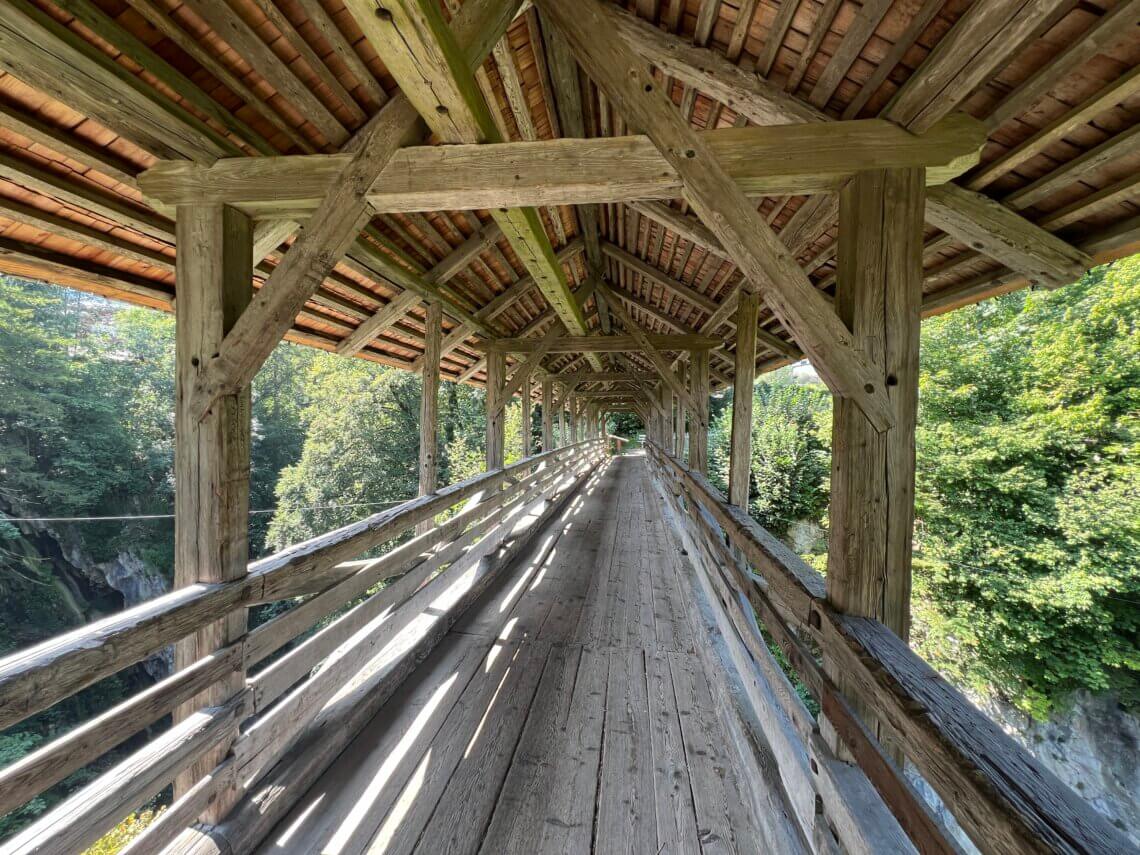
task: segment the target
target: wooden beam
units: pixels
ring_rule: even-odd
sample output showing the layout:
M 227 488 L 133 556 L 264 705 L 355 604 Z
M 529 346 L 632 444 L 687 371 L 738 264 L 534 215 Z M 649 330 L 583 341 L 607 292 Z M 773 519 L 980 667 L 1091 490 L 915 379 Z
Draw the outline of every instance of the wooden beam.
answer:
M 609 305 L 612 313 L 625 330 L 631 335 L 640 348 L 657 370 L 663 381 L 670 386 L 682 401 L 695 409 L 695 404 L 688 391 L 677 379 L 667 359 L 644 331 L 632 319 L 624 307 L 605 283 L 598 282 L 599 292 Z M 707 348 L 698 352 L 705 353 L 707 358 Z
M 674 279 L 663 272 L 612 242 L 606 241 L 602 243 L 602 252 L 613 260 L 674 296 L 709 314 L 716 311 L 717 303 L 711 298 Z
M 675 198 L 683 191 L 682 177 L 646 135 L 473 145 L 413 146 L 396 153 L 367 195 L 375 209 L 390 212 L 479 209 L 518 205 L 584 204 Z M 941 184 L 975 166 L 986 136 L 983 124 L 958 113 L 920 137 L 879 118 L 831 124 L 805 123 L 766 127 L 741 127 L 694 133 L 710 147 L 740 189 L 752 196 L 837 192 L 858 170 L 925 165 L 931 184 Z M 307 155 L 270 158 L 226 158 L 209 166 L 163 163 L 147 171 L 140 183 L 148 197 L 167 205 L 208 199 L 230 203 L 253 216 L 306 218 L 327 188 L 338 181 L 346 155 Z
M 989 125 L 996 128 L 1033 106 L 1059 82 L 1097 54 L 1131 37 L 1140 19 L 1140 0 L 1124 0 L 1107 12 L 1082 36 L 1069 44 L 1061 54 L 1052 57 L 1035 72 L 1010 92 L 997 104 L 986 118 Z
M 582 383 L 597 382 L 621 382 L 625 381 L 638 382 L 657 382 L 658 376 L 650 372 L 618 371 L 595 372 L 591 371 L 578 371 L 556 375 L 560 382 L 569 383 L 574 385 Z
M 641 351 L 645 346 L 630 334 L 605 336 L 564 336 L 554 341 L 549 348 L 548 353 L 621 352 Z M 645 337 L 653 348 L 666 351 L 700 349 L 708 349 L 720 346 L 725 342 L 721 339 L 697 335 L 656 335 L 650 334 Z M 489 352 L 516 353 L 528 353 L 536 349 L 538 342 L 534 339 L 511 338 L 489 340 L 477 346 Z
M 510 399 L 516 394 L 520 393 L 549 351 L 553 343 L 565 334 L 565 328 L 559 320 L 555 319 L 544 335 L 536 343 L 534 349 L 529 352 L 525 361 L 518 367 L 510 378 L 505 384 L 498 401 L 495 414 L 500 414 Z
M 440 352 L 442 329 L 442 307 L 437 303 L 430 303 L 427 308 L 425 323 L 425 347 L 421 376 L 420 436 L 418 469 L 419 475 L 418 495 L 424 496 L 436 491 L 438 478 L 438 397 L 440 378 Z M 428 518 L 417 525 L 416 534 L 422 534 L 431 530 L 435 524 L 434 519 Z
M 372 44 L 384 56 L 387 68 L 426 121 L 443 143 L 494 143 L 502 139 L 478 90 L 469 64 L 443 19 L 438 4 L 425 0 L 398 0 L 387 4 L 378 15 L 375 0 L 351 0 L 346 4 Z M 549 302 L 570 331 L 580 335 L 586 332 L 585 320 L 534 208 L 495 209 L 492 215 Z M 512 12 L 522 0 L 511 0 Z
M 756 335 L 759 306 L 759 294 L 751 289 L 740 294 L 736 319 L 738 332 L 736 342 L 732 425 L 729 468 L 729 501 L 747 511 L 748 507 L 751 470 L 751 446 L 754 387 L 756 372 Z
M 572 10 L 567 0 L 543 0 L 539 8 L 567 37 L 579 60 L 629 120 L 644 128 L 665 157 L 684 180 L 686 197 L 752 282 L 763 282 L 763 298 L 807 355 L 822 378 L 835 392 L 853 400 L 879 429 L 886 429 L 893 420 L 885 389 L 880 385 L 865 354 L 855 349 L 851 335 L 781 243 L 720 165 L 715 155 L 679 115 L 668 98 L 645 71 L 625 73 L 624 44 L 614 32 L 608 14 L 597 0 L 588 0 Z
M 972 5 L 940 40 L 922 64 L 898 90 L 884 111 L 884 115 L 906 128 L 922 133 L 955 108 L 1007 62 L 1026 42 L 1050 23 L 1056 13 L 1071 5 L 1071 0 L 1044 0 L 1028 4 L 1021 0 L 991 0 L 987 3 Z
M 252 295 L 252 223 L 241 212 L 219 205 L 179 208 L 177 221 L 179 252 L 177 262 L 175 445 L 175 588 L 202 583 L 220 583 L 243 578 L 247 574 L 251 405 L 249 383 L 220 398 L 205 417 L 194 407 L 192 393 L 209 359 L 238 320 Z M 246 610 L 241 607 L 204 626 L 175 645 L 175 668 L 188 668 L 208 654 L 239 640 L 246 632 Z M 200 695 L 184 703 L 175 711 L 175 722 L 185 720 L 203 706 L 217 706 L 244 688 L 244 672 L 237 668 Z M 176 798 L 221 761 L 228 750 L 229 739 L 181 774 L 176 785 Z M 232 787 L 220 796 L 208 815 L 216 821 L 237 801 L 237 791 Z
M 145 83 L 76 33 L 25 0 L 12 0 L 0 6 L 0 68 L 126 138 L 159 158 L 188 158 L 205 162 L 242 151 L 226 141 L 205 123 Z
M 1046 124 L 1029 137 L 998 158 L 971 173 L 965 181 L 965 186 L 973 190 L 979 190 L 1035 158 L 1047 149 L 1116 105 L 1132 98 L 1140 91 L 1140 68 L 1132 68 L 1120 77 L 1106 84 L 1090 97 Z
M 389 304 L 359 325 L 355 331 L 338 345 L 337 352 L 341 355 L 353 355 L 392 325 L 410 309 L 421 302 L 422 298 L 417 292 L 408 290 L 393 299 Z M 501 235 L 495 223 L 489 223 L 457 247 L 436 265 L 425 277 L 429 281 L 438 284 L 445 282 L 466 267 L 485 249 Z M 437 359 L 443 355 L 442 350 Z
M 740 69 L 713 51 L 698 49 L 615 7 L 607 7 L 608 21 L 628 42 L 631 48 L 671 75 L 712 95 L 758 124 L 767 125 L 811 121 L 830 121 L 829 117 Z M 1018 216 L 1012 234 L 990 241 L 990 250 L 997 261 L 1016 269 L 1025 261 L 1025 250 L 1049 259 L 1056 256 L 1056 240 L 1045 230 Z M 952 236 L 968 245 L 992 228 L 1008 226 L 1010 221 L 995 222 L 993 217 L 981 222 L 971 222 L 972 208 L 958 195 L 929 193 L 927 201 L 927 219 L 938 216 L 955 230 Z M 931 19 L 943 5 L 937 0 L 928 0 L 914 20 Z M 1040 263 L 1034 263 L 1023 273 L 1036 279 Z M 1011 245 L 1024 244 L 1024 249 L 1006 254 L 1005 249 Z M 898 61 L 887 63 L 893 69 Z M 853 119 L 854 112 L 843 117 Z
M 549 69 L 554 105 L 562 128 L 554 135 L 582 139 L 587 137 L 582 107 L 583 98 L 579 82 L 579 72 L 577 64 L 564 40 L 552 28 L 541 28 L 545 55 Z M 592 275 L 600 275 L 601 255 L 599 244 L 598 211 L 596 205 L 586 204 L 575 208 L 586 248 L 588 265 Z M 596 301 L 601 329 L 606 334 L 612 332 L 608 309 L 603 301 Z M 532 45 L 539 56 L 543 51 L 532 40 Z
M 371 216 L 371 211 L 361 192 L 380 172 L 398 146 L 409 140 L 415 127 L 415 111 L 405 98 L 398 97 L 391 100 L 369 124 L 366 139 L 352 158 L 338 182 L 322 202 L 310 226 L 305 229 L 270 276 L 255 300 L 229 332 L 216 353 L 211 354 L 197 380 L 195 405 L 199 414 L 205 414 L 216 399 L 248 384 L 316 289 L 348 249 Z
M 625 203 L 627 207 L 660 224 L 698 246 L 723 259 L 729 260 L 728 254 L 714 234 L 697 218 L 680 212 L 666 204 L 658 201 L 644 200 L 632 200 Z
M 134 176 L 141 170 L 129 162 L 121 159 L 112 152 L 87 142 L 81 138 L 50 124 L 39 117 L 4 103 L 0 103 L 0 125 L 50 150 L 66 156 L 132 188 L 138 188 Z
M 928 189 L 925 219 L 971 247 L 1024 273 L 1031 282 L 1052 286 L 1064 285 L 1074 281 L 1093 265 L 1092 259 L 1084 252 L 1026 220 L 997 201 L 954 184 Z
M 256 69 L 260 75 L 304 115 L 331 145 L 340 146 L 349 139 L 349 133 L 315 94 L 294 72 L 230 6 L 225 0 L 186 0 L 186 5 Z

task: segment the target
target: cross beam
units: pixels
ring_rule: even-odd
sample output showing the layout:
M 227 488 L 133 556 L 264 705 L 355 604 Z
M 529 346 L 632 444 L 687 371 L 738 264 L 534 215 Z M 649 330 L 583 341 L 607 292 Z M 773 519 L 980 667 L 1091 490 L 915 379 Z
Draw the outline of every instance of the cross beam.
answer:
M 618 352 L 632 352 L 644 350 L 644 345 L 631 335 L 614 335 L 610 336 L 563 336 L 553 341 L 548 349 L 547 353 Z M 698 335 L 662 335 L 648 334 L 647 339 L 655 349 L 668 351 L 709 349 L 721 346 L 726 342 L 722 339 Z M 530 353 L 539 347 L 539 341 L 534 339 L 507 338 L 489 340 L 473 347 L 491 352 Z
M 412 146 L 398 151 L 367 192 L 367 200 L 379 211 L 402 212 L 556 205 L 576 205 L 652 199 L 673 199 L 683 194 L 683 180 L 646 135 L 516 142 L 481 145 Z M 986 137 L 985 125 L 964 114 L 954 114 L 920 137 L 881 119 L 722 129 L 698 133 L 744 193 L 757 196 L 836 192 L 859 171 L 898 166 L 926 166 L 928 185 L 942 184 L 975 166 Z M 254 217 L 306 219 L 331 185 L 338 181 L 346 160 L 345 155 L 300 155 L 269 158 L 226 158 L 208 166 L 179 161 L 162 162 L 138 178 L 145 195 L 167 207 L 186 198 L 223 200 Z

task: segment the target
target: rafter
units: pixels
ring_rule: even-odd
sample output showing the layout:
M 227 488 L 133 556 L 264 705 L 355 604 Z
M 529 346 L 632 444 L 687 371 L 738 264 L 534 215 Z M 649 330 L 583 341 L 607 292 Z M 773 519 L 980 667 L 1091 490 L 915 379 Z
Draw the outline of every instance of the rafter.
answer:
M 696 48 L 613 6 L 606 5 L 607 26 L 620 32 L 631 48 L 668 74 L 700 89 L 761 125 L 811 121 L 828 122 L 833 120 L 817 109 L 777 89 L 766 81 L 745 71 L 713 51 Z M 1051 277 L 1059 281 L 1071 281 L 1094 263 L 1087 255 L 1046 230 L 1018 216 L 1017 239 L 1024 242 L 1023 251 L 1005 254 L 1010 242 L 1002 238 L 991 242 L 987 255 L 1017 270 L 1028 252 L 1049 258 L 1064 257 L 1067 263 L 1050 271 Z M 928 193 L 927 218 L 941 214 L 945 222 L 968 223 L 970 213 L 968 208 L 954 209 L 958 196 Z M 953 236 L 970 245 L 988 224 L 975 223 Z M 942 4 L 931 1 L 920 10 L 919 15 L 933 15 Z M 1022 272 L 1037 278 L 1039 263 Z M 991 4 L 974 4 L 972 10 Z M 887 118 L 897 118 L 896 114 L 888 113 Z M 949 205 L 953 210 L 939 211 Z
M 374 0 L 351 0 L 346 4 L 372 44 L 383 54 L 388 69 L 401 86 L 402 93 L 410 100 L 442 142 L 474 144 L 503 141 L 478 90 L 470 66 L 435 2 L 428 0 L 398 0 L 379 7 Z M 586 330 L 585 322 L 535 208 L 496 208 L 491 214 L 554 309 L 570 331 L 582 335 Z M 521 0 L 512 3 L 516 10 Z
M 865 354 L 856 349 L 850 333 L 723 168 L 714 153 L 683 120 L 647 72 L 626 71 L 622 59 L 627 49 L 608 21 L 608 15 L 596 0 L 588 0 L 573 11 L 565 0 L 544 0 L 539 7 L 567 38 L 581 63 L 630 121 L 643 128 L 684 181 L 685 196 L 753 283 L 763 283 L 762 296 L 812 361 L 816 369 L 836 394 L 852 399 L 878 429 L 885 429 L 892 421 L 886 390 L 880 385 Z

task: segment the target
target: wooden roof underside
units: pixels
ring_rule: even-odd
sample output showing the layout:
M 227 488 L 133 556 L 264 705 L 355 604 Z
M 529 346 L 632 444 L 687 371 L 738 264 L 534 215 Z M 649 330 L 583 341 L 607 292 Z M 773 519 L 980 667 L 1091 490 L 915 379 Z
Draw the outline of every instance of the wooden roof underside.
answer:
M 0 271 L 44 279 L 156 308 L 174 307 L 173 223 L 145 204 L 134 177 L 160 160 L 337 152 L 396 90 L 383 62 L 339 0 L 0 0 Z M 940 116 L 960 109 L 987 123 L 990 133 L 980 164 L 956 183 L 985 194 L 1100 261 L 1135 251 L 1140 136 L 1137 131 L 1140 1 L 986 0 L 988 45 L 962 61 L 925 108 Z M 653 24 L 674 44 L 699 46 L 835 120 L 881 116 L 900 89 L 926 86 L 939 47 L 972 7 L 968 0 L 639 0 L 620 7 Z M 380 215 L 298 316 L 290 339 L 331 350 L 402 292 L 375 258 L 426 274 L 480 230 L 488 238 L 446 284 L 472 315 L 527 277 L 524 266 L 484 211 L 442 212 Z M 683 199 L 663 202 L 596 205 L 606 275 L 635 321 L 654 333 L 706 333 L 732 338 L 730 324 L 708 329 L 708 318 L 741 278 L 733 263 L 698 242 Z M 630 131 L 593 84 L 579 72 L 580 104 L 567 104 L 565 80 L 552 69 L 540 18 L 533 7 L 518 16 L 477 77 L 503 135 L 514 141 L 574 136 L 565 127 L 581 121 L 586 136 L 620 136 Z M 928 225 L 924 311 L 927 315 L 1023 286 L 1024 274 Z M 797 256 L 814 284 L 826 293 L 835 286 L 835 196 L 758 199 L 759 209 L 776 231 L 801 228 Z M 724 103 L 675 68 L 656 72 L 691 125 L 703 129 L 753 124 L 748 106 Z M 540 336 L 556 316 L 538 288 L 521 285 L 499 300 L 487 323 L 499 336 Z M 425 307 L 417 303 L 356 354 L 385 364 L 412 369 L 423 350 Z M 541 208 L 542 223 L 574 290 L 588 282 L 581 227 L 591 208 Z M 483 381 L 477 338 L 447 341 L 460 322 L 445 314 L 444 378 Z M 764 312 L 759 357 L 761 371 L 785 364 L 799 354 L 776 319 Z M 713 385 L 724 385 L 733 371 L 730 353 L 712 353 Z M 591 331 L 611 326 L 592 295 L 582 305 Z M 556 372 L 583 366 L 578 354 L 553 354 L 544 367 Z M 8 48 L 24 39 L 44 61 L 29 64 Z M 284 243 L 268 255 L 257 272 L 259 284 L 287 250 Z M 113 99 L 98 86 L 111 67 Z M 651 367 L 637 354 L 627 355 L 634 369 Z

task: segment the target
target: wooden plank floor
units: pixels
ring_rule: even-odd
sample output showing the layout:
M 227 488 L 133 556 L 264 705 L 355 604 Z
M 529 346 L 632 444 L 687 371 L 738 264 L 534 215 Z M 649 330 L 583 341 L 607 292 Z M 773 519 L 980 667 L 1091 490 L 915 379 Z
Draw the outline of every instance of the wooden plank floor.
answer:
M 456 626 L 263 844 L 263 853 L 547 853 L 704 853 L 769 851 L 742 780 L 737 780 L 707 681 L 696 656 L 674 541 L 665 534 L 642 457 L 626 456 L 612 461 Z

